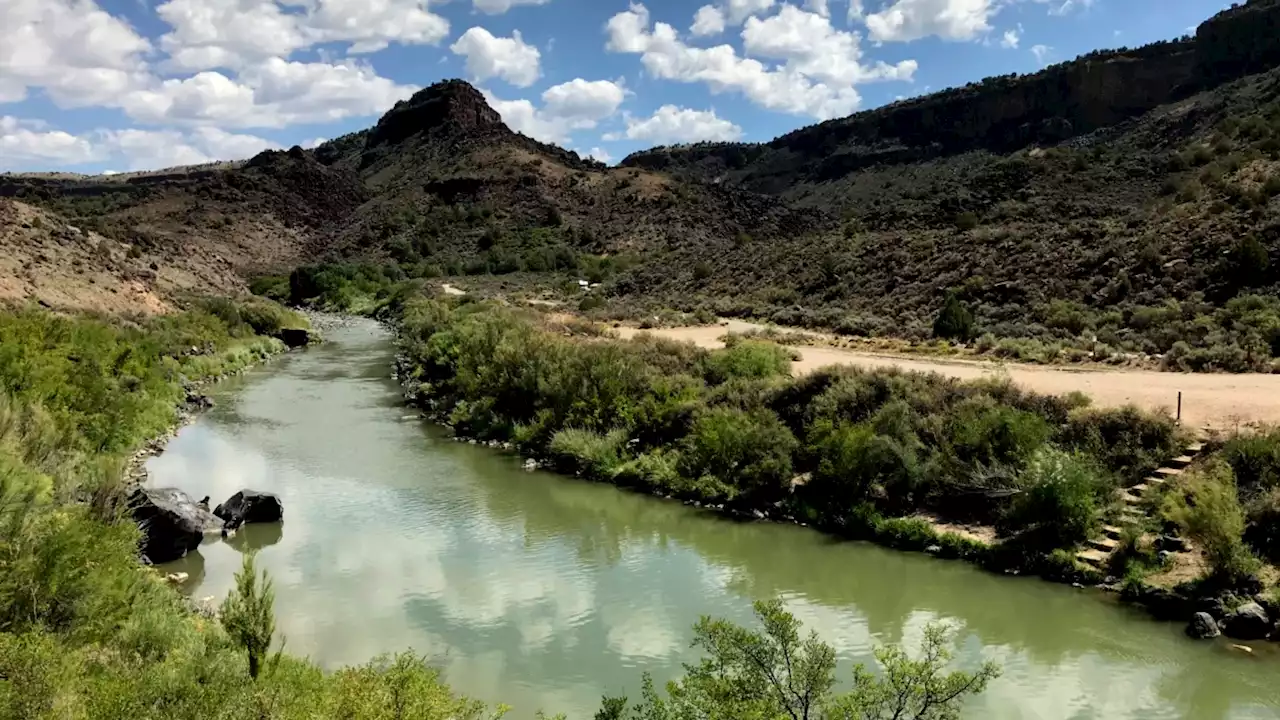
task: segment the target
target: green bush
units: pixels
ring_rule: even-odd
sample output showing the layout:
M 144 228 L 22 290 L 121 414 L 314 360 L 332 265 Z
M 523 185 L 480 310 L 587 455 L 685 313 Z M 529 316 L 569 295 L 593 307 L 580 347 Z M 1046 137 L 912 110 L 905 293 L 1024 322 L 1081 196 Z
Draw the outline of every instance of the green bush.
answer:
M 705 411 L 698 416 L 682 446 L 682 471 L 691 478 L 709 476 L 749 496 L 761 498 L 777 498 L 787 491 L 792 475 L 792 454 L 797 444 L 795 438 L 776 416 L 768 412 L 751 413 L 731 408 L 718 408 Z
M 1072 547 L 1086 540 L 1096 530 L 1099 523 L 1099 511 L 1107 502 L 1115 487 L 1105 481 L 1095 466 L 1083 455 L 1045 446 L 1036 452 L 1018 478 L 1021 491 L 1016 497 L 1004 521 L 1007 528 L 1019 531 L 1032 531 L 1039 543 L 1048 548 Z
M 943 306 L 934 322 L 932 334 L 936 337 L 964 342 L 973 336 L 975 321 L 972 313 L 958 298 L 955 294 L 949 294 L 946 299 Z
M 1162 516 L 1178 524 L 1203 550 L 1211 569 L 1211 579 L 1227 587 L 1234 587 L 1253 577 L 1259 566 L 1257 559 L 1251 554 L 1242 539 L 1245 528 L 1245 516 L 1237 497 L 1236 480 L 1229 464 L 1216 457 L 1194 473 L 1184 476 L 1183 487 L 1167 495 L 1161 508 Z
M 579 471 L 589 477 L 606 479 L 611 477 L 622 461 L 622 454 L 627 438 L 624 432 L 614 431 L 604 435 L 586 430 L 571 428 L 556 432 L 550 442 L 548 449 L 557 466 L 572 471 Z
M 809 451 L 818 461 L 812 475 L 812 488 L 839 509 L 846 510 L 867 499 L 876 487 L 889 496 L 910 504 L 910 497 L 917 485 L 920 473 L 919 461 L 912 447 L 887 434 L 878 434 L 874 425 L 870 422 L 856 425 L 844 423 L 825 431 L 819 427 L 815 433 L 818 437 Z
M 1222 449 L 1222 457 L 1231 468 L 1239 489 L 1243 495 L 1250 497 L 1267 492 L 1280 487 L 1280 428 L 1272 428 L 1263 432 L 1253 433 L 1240 433 L 1229 438 Z
M 722 383 L 735 378 L 767 378 L 790 374 L 791 352 L 779 345 L 768 342 L 747 340 L 735 342 L 726 349 L 712 352 L 705 360 L 707 380 L 712 383 Z

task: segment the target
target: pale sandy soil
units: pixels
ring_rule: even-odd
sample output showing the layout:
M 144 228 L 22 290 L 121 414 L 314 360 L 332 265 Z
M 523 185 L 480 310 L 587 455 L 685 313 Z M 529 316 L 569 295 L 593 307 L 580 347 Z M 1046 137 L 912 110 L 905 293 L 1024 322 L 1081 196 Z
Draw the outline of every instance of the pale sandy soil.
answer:
M 1164 409 L 1175 411 L 1179 390 L 1183 393 L 1182 419 L 1185 426 L 1195 429 L 1229 430 L 1252 423 L 1280 423 L 1280 375 L 1244 374 L 1196 374 L 1105 368 L 1061 367 L 955 359 L 929 359 L 884 355 L 838 348 L 805 346 L 793 348 L 802 357 L 793 364 L 793 374 L 802 375 L 830 365 L 849 364 L 865 367 L 900 367 L 907 370 L 934 372 L 964 380 L 1005 375 L 1019 385 L 1039 393 L 1058 394 L 1079 391 L 1091 397 L 1096 406 L 1113 407 L 1132 403 L 1149 410 Z M 618 328 L 619 335 L 624 338 L 647 332 L 674 339 L 691 341 L 701 347 L 714 348 L 723 347 L 721 337 L 730 331 L 741 332 L 762 326 L 731 320 L 728 325 L 654 329 Z

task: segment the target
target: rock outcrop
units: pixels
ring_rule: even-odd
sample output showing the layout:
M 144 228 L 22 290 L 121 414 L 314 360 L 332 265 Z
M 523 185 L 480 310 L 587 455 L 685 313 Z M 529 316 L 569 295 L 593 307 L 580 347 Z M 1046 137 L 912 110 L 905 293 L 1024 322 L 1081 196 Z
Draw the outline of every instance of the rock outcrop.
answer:
M 128 506 L 143 535 L 140 550 L 145 561 L 153 564 L 168 562 L 179 559 L 198 547 L 206 533 L 218 531 L 224 523 L 182 491 L 174 488 L 159 488 L 155 489 L 137 488 L 128 497 Z
M 1266 638 L 1270 632 L 1272 623 L 1263 607 L 1255 602 L 1249 602 L 1238 607 L 1225 618 L 1223 623 L 1225 634 L 1232 638 L 1244 640 L 1256 640 Z
M 290 348 L 296 348 L 308 346 L 312 341 L 312 334 L 310 330 L 303 328 L 281 328 L 277 334 L 277 338 Z
M 215 508 L 213 514 L 224 521 L 226 525 L 237 527 L 242 524 L 251 523 L 268 523 L 281 521 L 283 514 L 283 508 L 279 497 L 274 494 L 246 489 L 238 492 L 226 501 Z
M 1216 621 L 1213 616 L 1206 612 L 1197 612 L 1192 618 L 1186 629 L 1186 634 L 1191 637 L 1197 639 L 1208 639 L 1220 636 L 1221 632 Z

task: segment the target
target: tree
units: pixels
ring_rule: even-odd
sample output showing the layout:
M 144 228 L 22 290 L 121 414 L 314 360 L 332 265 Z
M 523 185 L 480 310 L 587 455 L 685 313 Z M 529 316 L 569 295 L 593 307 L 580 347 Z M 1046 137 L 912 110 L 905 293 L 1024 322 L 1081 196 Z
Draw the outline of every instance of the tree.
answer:
M 939 624 L 927 627 L 920 660 L 912 660 L 899 648 L 878 648 L 875 655 L 884 672 L 878 677 L 859 665 L 854 671 L 854 689 L 845 695 L 832 695 L 836 662 L 834 649 L 812 633 L 802 639 L 800 622 L 776 600 L 756 602 L 755 611 L 764 628 L 758 632 L 722 620 L 702 619 L 695 627 L 694 645 L 710 654 L 699 665 L 686 665 L 686 677 L 668 684 L 666 698 L 659 694 L 646 673 L 641 703 L 632 709 L 632 720 L 900 720 L 950 720 L 957 717 L 963 698 L 980 692 L 1000 673 L 995 665 L 987 662 L 977 673 L 943 672 L 951 658 L 947 629 Z
M 242 568 L 235 576 L 236 588 L 223 602 L 220 613 L 222 624 L 234 642 L 244 647 L 248 656 L 250 676 L 254 679 L 258 677 L 270 648 L 274 631 L 274 616 L 273 611 L 274 595 L 271 582 L 264 570 L 260 581 L 255 569 L 255 553 L 245 553 Z M 280 651 L 271 661 L 272 665 L 280 658 Z
M 947 297 L 934 323 L 933 330 L 935 337 L 965 341 L 973 335 L 974 318 L 971 312 L 959 299 L 955 294 L 951 293 Z

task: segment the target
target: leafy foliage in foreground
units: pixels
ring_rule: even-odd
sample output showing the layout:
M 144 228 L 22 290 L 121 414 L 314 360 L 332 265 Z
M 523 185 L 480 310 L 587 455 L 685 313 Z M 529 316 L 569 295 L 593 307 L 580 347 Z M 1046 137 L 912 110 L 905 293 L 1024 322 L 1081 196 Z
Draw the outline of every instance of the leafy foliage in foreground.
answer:
M 926 628 L 918 659 L 913 659 L 899 647 L 880 647 L 874 651 L 881 670 L 877 676 L 859 664 L 853 671 L 853 690 L 842 694 L 834 694 L 836 661 L 834 649 L 813 633 L 803 637 L 801 623 L 777 601 L 757 601 L 754 611 L 763 627 L 758 631 L 705 617 L 696 625 L 694 645 L 708 654 L 698 665 L 686 665 L 686 676 L 668 684 L 664 695 L 646 674 L 641 702 L 631 709 L 630 720 L 693 720 L 697 718 L 736 718 L 754 720 L 949 720 L 957 718 L 964 699 L 982 692 L 1000 673 L 996 665 L 987 662 L 975 672 L 945 671 L 951 659 L 948 630 L 937 623 Z M 625 698 L 606 698 L 598 719 L 619 720 L 625 716 Z
M 580 341 L 541 330 L 533 316 L 494 304 L 467 301 L 455 304 L 419 297 L 407 301 L 400 326 L 405 378 L 417 384 L 420 401 L 469 436 L 514 441 L 527 453 L 550 459 L 560 469 L 604 481 L 705 502 L 772 511 L 776 507 L 853 535 L 868 535 L 899 547 L 951 546 L 952 554 L 970 556 L 971 548 L 943 542 L 926 523 L 908 518 L 921 511 L 996 524 L 1026 547 L 1030 562 L 1084 541 L 1121 482 L 1135 482 L 1171 454 L 1178 442 L 1172 420 L 1133 409 L 1092 410 L 1080 396 L 1050 397 L 1027 393 L 1003 381 L 962 382 L 939 376 L 837 366 L 797 380 L 785 377 L 785 350 L 760 340 L 740 341 L 719 352 L 644 336 L 628 341 Z
M 308 661 L 286 655 L 266 656 L 272 634 L 272 602 L 250 570 L 239 578 L 240 591 L 223 606 L 224 626 L 193 613 L 155 573 L 137 564 L 137 526 L 116 513 L 124 455 L 172 421 L 184 378 L 194 380 L 227 372 L 281 347 L 276 341 L 254 336 L 245 323 L 227 322 L 231 309 L 243 320 L 243 309 L 224 306 L 129 324 L 94 318 L 57 316 L 37 310 L 0 313 L 0 565 L 0 718 L 17 720 L 143 718 L 394 718 L 478 720 L 496 715 L 477 702 L 455 696 L 422 657 L 412 653 L 382 658 L 329 675 Z

